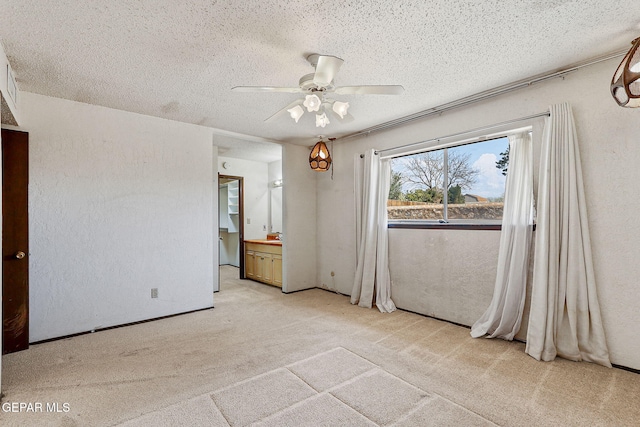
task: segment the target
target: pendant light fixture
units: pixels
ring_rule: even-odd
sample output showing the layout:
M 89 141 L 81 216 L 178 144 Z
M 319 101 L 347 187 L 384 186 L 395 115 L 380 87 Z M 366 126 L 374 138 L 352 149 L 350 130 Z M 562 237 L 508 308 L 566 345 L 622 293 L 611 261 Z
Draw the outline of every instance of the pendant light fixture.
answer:
M 626 55 L 617 69 L 613 77 L 611 84 L 611 91 L 612 95 L 618 104 L 623 107 L 640 107 L 640 49 L 640 38 L 636 38 L 632 43 L 632 47 Z
M 322 172 L 329 170 L 332 162 L 331 156 L 327 147 L 324 141 L 320 140 L 315 144 L 310 153 L 309 158 L 309 163 L 312 170 Z

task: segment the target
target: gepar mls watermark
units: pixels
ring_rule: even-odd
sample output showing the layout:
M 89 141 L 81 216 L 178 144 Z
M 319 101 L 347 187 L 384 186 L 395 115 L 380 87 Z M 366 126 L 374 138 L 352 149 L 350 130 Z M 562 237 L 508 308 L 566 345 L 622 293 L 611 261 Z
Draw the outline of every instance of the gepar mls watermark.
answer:
M 0 407 L 2 412 L 9 413 L 66 413 L 70 411 L 70 403 L 48 402 L 4 402 Z

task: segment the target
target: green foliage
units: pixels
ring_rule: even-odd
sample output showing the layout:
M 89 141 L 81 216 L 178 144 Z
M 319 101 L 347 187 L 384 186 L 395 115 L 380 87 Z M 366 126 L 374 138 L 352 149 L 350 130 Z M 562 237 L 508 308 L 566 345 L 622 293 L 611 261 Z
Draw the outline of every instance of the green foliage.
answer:
M 463 195 L 462 194 L 462 190 L 460 186 L 461 185 L 457 185 L 450 188 L 449 187 L 448 194 L 448 203 L 453 204 L 463 204 L 465 203 L 465 199 Z
M 391 176 L 390 189 L 388 199 L 393 200 L 402 200 L 403 198 L 402 186 L 403 182 L 403 175 L 399 172 L 392 171 Z
M 443 197 L 442 193 L 436 189 L 429 189 L 425 190 L 421 189 L 417 189 L 410 191 L 405 194 L 405 199 L 409 201 L 423 202 L 430 203 L 442 203 Z
M 507 146 L 507 148 L 504 152 L 500 153 L 500 158 L 496 163 L 496 168 L 501 170 L 503 177 L 507 175 L 509 159 L 509 146 Z

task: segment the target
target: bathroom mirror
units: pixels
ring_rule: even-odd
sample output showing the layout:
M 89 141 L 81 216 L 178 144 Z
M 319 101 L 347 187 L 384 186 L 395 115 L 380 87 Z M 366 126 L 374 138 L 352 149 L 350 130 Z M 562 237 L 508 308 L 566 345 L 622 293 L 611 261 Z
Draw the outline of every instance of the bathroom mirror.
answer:
M 270 233 L 283 233 L 282 224 L 282 185 L 278 186 L 270 186 L 270 198 L 269 202 L 270 206 Z

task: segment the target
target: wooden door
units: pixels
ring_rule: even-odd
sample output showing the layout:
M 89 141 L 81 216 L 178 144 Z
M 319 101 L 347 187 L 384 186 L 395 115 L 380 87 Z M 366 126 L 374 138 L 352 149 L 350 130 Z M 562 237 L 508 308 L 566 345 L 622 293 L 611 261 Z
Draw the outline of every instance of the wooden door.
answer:
M 5 354 L 27 349 L 29 345 L 29 313 L 28 308 L 29 298 L 28 275 L 29 252 L 28 243 L 28 133 L 3 129 L 1 133 L 2 155 L 2 292 L 3 341 L 2 353 Z

